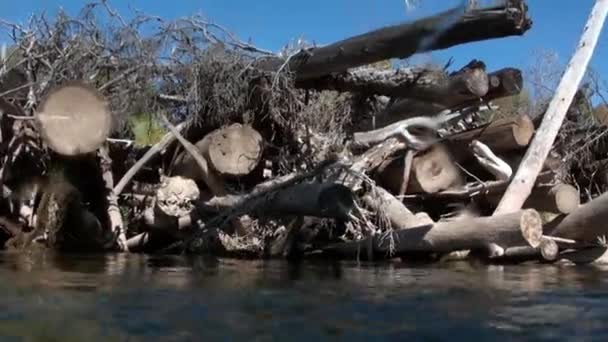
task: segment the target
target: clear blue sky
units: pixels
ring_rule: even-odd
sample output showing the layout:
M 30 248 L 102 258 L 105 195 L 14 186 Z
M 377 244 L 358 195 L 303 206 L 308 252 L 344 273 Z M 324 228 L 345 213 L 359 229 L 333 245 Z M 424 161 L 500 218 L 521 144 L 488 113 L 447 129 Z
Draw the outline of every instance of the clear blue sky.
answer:
M 405 10 L 404 0 L 310 0 L 306 1 L 280 0 L 172 0 L 110 0 L 111 5 L 126 15 L 130 13 L 130 7 L 169 19 L 199 13 L 228 28 L 244 40 L 251 38 L 256 45 L 276 51 L 290 40 L 300 37 L 322 45 L 353 35 L 384 26 L 411 20 L 436 13 L 459 4 L 460 0 L 419 0 L 419 7 L 410 13 Z M 576 45 L 594 0 L 527 0 L 534 23 L 532 28 L 526 35 L 464 45 L 433 53 L 433 59 L 442 62 L 453 56 L 456 68 L 475 58 L 484 61 L 491 70 L 509 66 L 519 67 L 524 69 L 534 62 L 533 55 L 537 49 L 548 49 L 557 52 L 562 62 L 567 62 Z M 32 12 L 44 10 L 51 15 L 61 6 L 72 14 L 86 2 L 82 0 L 0 0 L 0 18 L 15 22 L 24 22 Z M 604 79 L 608 79 L 608 28 L 605 27 L 591 65 L 601 73 Z M 7 37 L 0 37 L 0 41 L 5 41 Z

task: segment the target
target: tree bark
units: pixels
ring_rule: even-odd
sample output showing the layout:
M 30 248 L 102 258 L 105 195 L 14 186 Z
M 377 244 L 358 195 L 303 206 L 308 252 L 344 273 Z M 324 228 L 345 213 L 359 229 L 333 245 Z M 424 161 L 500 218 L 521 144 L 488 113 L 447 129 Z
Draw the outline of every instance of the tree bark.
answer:
M 540 215 L 531 208 L 514 213 L 493 217 L 483 217 L 466 219 L 450 222 L 443 222 L 405 229 L 399 229 L 385 235 L 372 237 L 364 241 L 360 241 L 330 245 L 323 249 L 327 253 L 339 256 L 352 257 L 359 255 L 362 248 L 371 241 L 374 257 L 392 257 L 414 252 L 439 253 L 447 253 L 460 250 L 485 249 L 494 244 L 504 248 L 529 245 L 535 247 L 540 246 L 542 234 L 542 224 Z
M 597 0 L 593 8 L 583 32 L 578 48 L 572 57 L 540 126 L 523 160 L 510 185 L 507 190 L 494 213 L 498 214 L 519 210 L 529 195 L 546 158 L 550 151 L 570 105 L 585 73 L 600 35 L 608 10 L 608 0 Z
M 416 100 L 441 104 L 447 107 L 460 103 L 483 97 L 489 91 L 489 83 L 484 64 L 478 61 L 473 61 L 459 71 L 449 76 L 439 70 L 428 70 L 416 68 L 385 71 L 379 71 L 371 69 L 348 72 L 342 74 L 326 76 L 322 78 L 297 83 L 296 86 L 308 89 L 345 91 L 370 95 L 383 95 L 391 97 L 415 99 Z
M 350 189 L 340 184 L 331 183 L 303 182 L 271 193 L 254 202 L 248 206 L 248 212 L 267 216 L 312 216 L 347 220 L 354 205 L 354 195 Z M 216 197 L 199 205 L 201 209 L 219 211 L 230 209 L 247 200 L 248 195 L 229 195 L 231 196 Z
M 603 236 L 608 235 L 608 203 L 608 192 L 582 205 L 565 217 L 548 235 L 563 238 L 586 242 L 597 242 L 597 238 Z
M 288 62 L 289 70 L 295 71 L 298 79 L 303 80 L 320 77 L 336 72 L 342 72 L 352 68 L 391 58 L 406 58 L 417 53 L 442 49 L 465 43 L 503 37 L 523 35 L 531 26 L 531 21 L 527 16 L 527 7 L 523 1 L 509 1 L 507 5 L 463 12 L 461 7 L 410 23 L 387 27 L 331 44 L 327 46 L 305 50 L 294 56 Z M 277 70 L 277 65 L 285 62 L 275 61 L 267 64 L 266 68 Z

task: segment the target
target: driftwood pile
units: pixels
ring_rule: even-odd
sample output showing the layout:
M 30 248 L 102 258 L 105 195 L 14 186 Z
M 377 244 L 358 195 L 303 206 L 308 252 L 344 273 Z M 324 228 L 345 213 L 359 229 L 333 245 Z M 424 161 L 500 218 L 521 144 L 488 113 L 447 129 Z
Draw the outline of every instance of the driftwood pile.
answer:
M 42 16 L 32 18 L 27 27 L 1 22 L 12 32 L 14 43 L 0 70 L 1 156 L 2 203 L 0 221 L 5 249 L 24 251 L 37 248 L 92 252 L 105 251 L 176 253 L 209 253 L 218 255 L 285 258 L 332 257 L 360 259 L 480 257 L 498 262 L 527 261 L 579 260 L 603 243 L 597 239 L 607 233 L 602 219 L 608 215 L 608 194 L 581 205 L 581 190 L 570 180 L 562 147 L 548 160 L 522 210 L 508 214 L 492 215 L 534 135 L 539 121 L 524 113 L 494 120 L 492 100 L 518 95 L 524 84 L 522 72 L 514 68 L 488 71 L 482 61 L 474 60 L 453 72 L 431 66 L 380 68 L 376 62 L 488 39 L 522 35 L 532 27 L 524 1 L 511 1 L 494 8 L 454 10 L 410 23 L 389 27 L 321 47 L 304 46 L 276 55 L 239 40 L 218 26 L 196 17 L 170 22 L 140 14 L 129 23 L 103 1 L 86 6 L 77 18 L 60 15 L 52 24 Z M 152 145 L 137 144 L 128 129 L 128 117 L 148 112 L 150 120 L 165 128 L 165 135 Z M 114 26 L 100 30 L 94 14 L 101 9 Z M 158 25 L 157 33 L 145 37 L 141 28 L 152 23 Z

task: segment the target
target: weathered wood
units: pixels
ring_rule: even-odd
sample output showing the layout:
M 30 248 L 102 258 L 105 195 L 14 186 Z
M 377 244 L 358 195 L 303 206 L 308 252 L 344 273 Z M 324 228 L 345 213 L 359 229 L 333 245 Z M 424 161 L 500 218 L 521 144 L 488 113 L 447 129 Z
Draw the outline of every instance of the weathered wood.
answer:
M 580 192 L 572 185 L 560 183 L 555 185 L 542 185 L 533 187 L 531 194 L 521 208 L 533 208 L 539 211 L 561 214 L 568 214 L 573 212 L 580 206 Z M 493 189 L 496 191 L 487 193 L 483 198 L 495 207 L 498 204 L 506 187 L 505 185 L 502 189 Z
M 332 183 L 302 182 L 283 189 L 270 193 L 259 201 L 251 204 L 247 211 L 253 214 L 277 217 L 293 215 L 296 216 L 309 216 L 335 218 L 347 220 L 354 205 L 354 195 L 350 189 L 340 184 Z M 236 206 L 248 199 L 249 195 L 229 195 L 231 196 L 215 197 L 201 204 L 201 208 L 212 209 L 217 211 L 226 210 Z
M 163 136 L 161 140 L 150 148 L 123 176 L 118 183 L 114 188 L 114 192 L 117 196 L 121 194 L 124 189 L 129 183 L 132 179 L 145 165 L 148 162 L 155 156 L 166 149 L 170 145 L 177 139 L 173 132 L 169 132 Z M 179 132 L 180 132 L 185 128 L 187 124 L 186 122 L 182 122 L 174 128 Z
M 437 117 L 433 118 L 425 117 L 417 117 L 404 120 L 376 130 L 361 132 L 354 132 L 350 147 L 357 149 L 367 148 L 380 143 L 390 138 L 399 138 L 405 141 L 408 146 L 421 150 L 425 149 L 432 143 L 434 139 L 430 137 L 424 138 L 417 137 L 411 134 L 409 130 L 413 128 L 424 128 L 433 132 L 437 130 L 442 122 L 449 117 Z
M 247 175 L 256 167 L 261 159 L 263 151 L 263 138 L 257 131 L 250 126 L 236 123 L 229 126 L 215 130 L 207 135 L 206 137 L 195 144 L 197 149 L 215 171 L 220 175 L 224 177 L 238 177 Z M 184 176 L 196 180 L 202 180 L 200 168 L 190 154 L 183 153 L 176 162 L 174 168 L 174 174 Z
M 564 218 L 557 225 L 548 235 L 585 242 L 597 242 L 597 237 L 608 236 L 608 192 L 580 206 Z
M 509 247 L 529 245 L 535 247 L 540 246 L 542 234 L 542 224 L 540 215 L 534 209 L 528 209 L 496 217 L 484 217 L 465 219 L 449 222 L 443 222 L 405 229 L 397 229 L 388 234 L 372 237 L 363 241 L 335 244 L 329 246 L 323 249 L 326 253 L 346 257 L 356 257 L 362 248 L 371 241 L 375 257 L 391 257 L 414 252 L 441 253 L 447 253 L 461 250 L 486 249 L 491 245 L 497 245 L 504 249 Z
M 333 90 L 373 95 L 383 95 L 393 97 L 415 99 L 421 101 L 436 103 L 449 107 L 459 103 L 481 98 L 489 91 L 489 84 L 488 77 L 483 62 L 473 61 L 462 69 L 449 76 L 440 70 L 414 68 L 410 69 L 382 70 L 367 69 L 347 72 L 341 74 L 325 76 L 323 78 L 297 82 L 296 87 L 321 90 Z
M 550 151 L 576 92 L 579 87 L 599 38 L 608 10 L 608 0 L 597 0 L 592 10 L 576 51 L 572 57 L 553 98 L 538 130 L 524 157 L 523 161 L 494 213 L 500 214 L 518 210 L 524 203 L 526 199 L 530 194 L 534 183 L 543 166 L 544 162 Z
M 464 185 L 464 178 L 462 172 L 455 164 L 447 148 L 442 144 L 436 144 L 427 150 L 416 155 L 413 160 L 411 176 L 410 182 L 408 186 L 408 192 L 411 193 L 421 192 L 426 193 L 435 193 L 440 191 L 459 187 Z
M 477 160 L 480 166 L 484 167 L 483 168 L 494 176 L 496 180 L 508 180 L 512 175 L 512 170 L 510 165 L 494 154 L 492 150 L 486 145 L 477 140 L 473 140 L 470 146 L 474 156 Z
M 50 148 L 61 155 L 72 156 L 93 152 L 106 140 L 112 127 L 112 116 L 107 102 L 96 89 L 80 82 L 70 82 L 52 90 L 42 102 L 36 115 L 37 122 L 43 139 Z
M 443 49 L 460 44 L 471 42 L 516 35 L 523 35 L 531 26 L 531 21 L 527 16 L 527 7 L 523 1 L 519 0 L 510 1 L 505 5 L 463 12 L 461 8 L 454 9 L 410 23 L 387 27 L 331 44 L 327 46 L 307 49 L 289 59 L 289 70 L 295 71 L 297 78 L 302 80 L 315 78 L 337 72 L 342 72 L 354 67 L 392 58 L 406 58 L 416 53 Z M 275 61 L 269 63 L 265 68 L 277 70 L 277 66 L 284 63 Z
M 534 126 L 532 121 L 528 115 L 519 115 L 513 118 L 500 119 L 478 128 L 447 136 L 445 139 L 454 147 L 452 151 L 462 150 L 466 150 L 473 140 L 477 140 L 488 146 L 493 152 L 498 153 L 520 149 L 528 146 L 534 134 Z M 466 159 L 459 156 L 458 160 Z
M 430 223 L 423 218 L 417 217 L 399 200 L 386 190 L 380 187 L 375 187 L 363 197 L 363 201 L 366 205 L 387 218 L 393 228 L 397 228 L 404 229 Z
M 447 109 L 451 109 L 455 111 L 460 111 L 468 107 L 473 107 L 478 106 L 480 102 L 487 103 L 499 98 L 511 96 L 519 94 L 523 86 L 523 78 L 519 69 L 509 68 L 505 68 L 489 74 L 489 90 L 481 99 L 477 98 L 464 101 L 464 98 L 454 98 L 450 101 L 444 101 L 443 104 L 439 103 L 433 103 L 411 98 L 403 98 L 397 99 L 386 107 L 383 111 L 376 116 L 376 121 L 377 127 L 382 127 L 389 124 L 415 116 L 433 115 Z
M 543 238 L 539 246 L 535 248 L 530 246 L 517 246 L 506 249 L 503 256 L 493 259 L 493 261 L 508 262 L 512 262 L 519 263 L 529 261 L 549 261 L 549 262 L 557 260 L 559 253 L 559 248 L 557 243 L 552 240 Z
M 108 221 L 110 225 L 110 229 L 117 237 L 117 244 L 119 249 L 128 253 L 128 249 L 126 237 L 126 231 L 117 198 L 113 190 L 114 184 L 114 180 L 112 170 L 112 160 L 109 155 L 109 150 L 107 144 L 105 144 L 99 149 L 100 163 L 102 170 L 102 175 L 106 189 L 106 197 Z

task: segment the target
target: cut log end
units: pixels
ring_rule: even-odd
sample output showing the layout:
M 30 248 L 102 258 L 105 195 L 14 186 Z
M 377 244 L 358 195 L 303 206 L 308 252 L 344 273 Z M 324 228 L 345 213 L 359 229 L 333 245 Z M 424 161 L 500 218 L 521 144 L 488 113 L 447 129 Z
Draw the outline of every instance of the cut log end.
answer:
M 263 138 L 257 131 L 250 126 L 237 123 L 217 131 L 211 135 L 208 156 L 213 168 L 222 175 L 239 177 L 249 174 L 258 164 L 261 158 L 263 150 Z
M 527 146 L 530 142 L 534 134 L 535 130 L 534 124 L 530 117 L 526 115 L 519 115 L 515 121 L 512 127 L 513 131 L 513 136 L 519 147 L 520 146 Z
M 43 139 L 50 148 L 61 155 L 72 156 L 93 152 L 104 142 L 110 133 L 112 122 L 112 116 L 107 103 L 95 89 L 83 83 L 77 82 L 72 82 L 56 88 L 50 92 L 42 103 L 36 117 Z
M 536 210 L 532 209 L 527 209 L 523 211 L 520 220 L 520 226 L 523 238 L 533 247 L 536 248 L 540 246 L 542 239 L 542 219 L 540 215 Z
M 571 185 L 565 184 L 558 184 L 551 190 L 555 195 L 556 206 L 560 213 L 568 214 L 573 212 L 580 204 L 580 196 L 579 192 L 576 188 Z
M 557 243 L 553 240 L 549 239 L 542 239 L 542 241 L 540 244 L 539 248 L 542 256 L 544 260 L 551 261 L 553 261 L 557 260 L 559 253 L 559 247 Z

